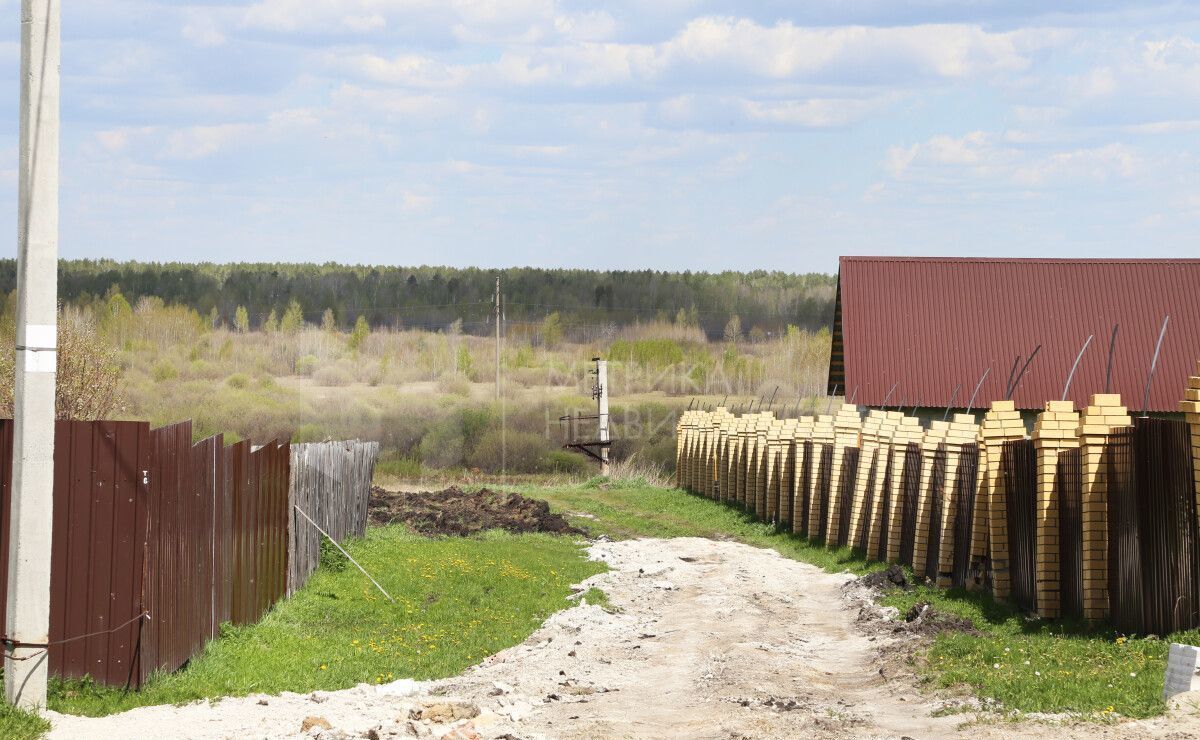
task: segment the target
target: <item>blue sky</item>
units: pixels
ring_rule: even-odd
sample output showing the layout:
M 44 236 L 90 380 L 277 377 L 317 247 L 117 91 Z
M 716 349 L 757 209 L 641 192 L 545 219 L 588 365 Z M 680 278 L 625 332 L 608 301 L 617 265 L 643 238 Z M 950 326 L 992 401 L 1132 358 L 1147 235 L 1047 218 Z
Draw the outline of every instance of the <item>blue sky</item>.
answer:
M 62 256 L 154 260 L 243 260 L 610 268 L 834 270 L 838 254 L 1069 256 L 1200 256 L 1200 7 L 1198 3 L 844 0 L 837 2 L 678 0 L 271 0 L 207 3 L 75 0 L 64 3 Z M 6 95 L 0 114 L 0 228 L 14 235 L 19 1 L 0 0 L 7 23 L 0 41 Z

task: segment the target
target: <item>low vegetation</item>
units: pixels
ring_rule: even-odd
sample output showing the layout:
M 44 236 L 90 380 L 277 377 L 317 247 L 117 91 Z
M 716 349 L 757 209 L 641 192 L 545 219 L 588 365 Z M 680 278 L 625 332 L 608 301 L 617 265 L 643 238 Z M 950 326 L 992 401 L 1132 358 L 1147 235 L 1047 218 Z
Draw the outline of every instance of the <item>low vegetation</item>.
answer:
M 594 413 L 592 356 L 608 357 L 614 460 L 633 457 L 662 466 L 673 465 L 675 419 L 690 402 L 717 404 L 727 395 L 743 404 L 778 390 L 778 409 L 805 396 L 808 409 L 822 389 L 830 341 L 828 330 L 810 332 L 791 324 L 781 332 L 734 332 L 728 340 L 711 341 L 688 310 L 666 320 L 611 325 L 605 332 L 578 331 L 554 312 L 529 325 L 510 326 L 501 357 L 501 394 L 495 386 L 495 339 L 468 333 L 458 318 L 434 330 L 380 327 L 355 319 L 352 330 L 333 320 L 312 323 L 298 303 L 291 303 L 256 326 L 246 310 L 235 312 L 233 323 L 153 296 L 130 299 L 113 285 L 102 295 L 82 295 L 62 310 L 63 351 L 60 356 L 60 411 L 75 418 L 113 417 L 147 419 L 159 425 L 192 418 L 197 435 L 225 433 L 229 439 L 313 441 L 355 437 L 381 441 L 383 468 L 417 478 L 424 475 L 533 474 L 584 479 L 596 469 L 582 455 L 563 451 L 562 415 Z M 13 327 L 12 301 L 0 315 L 0 338 Z M 0 383 L 0 412 L 12 392 Z M 0 353 L 0 370 L 13 359 Z
M 392 525 L 369 530 L 366 538 L 348 543 L 348 552 L 376 577 L 397 602 L 392 604 L 332 548 L 309 584 L 254 625 L 228 628 L 182 671 L 154 677 L 141 691 L 128 693 L 80 681 L 56 682 L 51 692 L 50 707 L 58 711 L 89 715 L 103 715 L 138 706 L 258 693 L 344 689 L 362 683 L 385 683 L 401 678 L 430 679 L 454 675 L 487 656 L 524 640 L 552 613 L 569 605 L 570 586 L 602 570 L 603 566 L 584 558 L 577 538 L 491 532 L 476 537 L 428 539 Z

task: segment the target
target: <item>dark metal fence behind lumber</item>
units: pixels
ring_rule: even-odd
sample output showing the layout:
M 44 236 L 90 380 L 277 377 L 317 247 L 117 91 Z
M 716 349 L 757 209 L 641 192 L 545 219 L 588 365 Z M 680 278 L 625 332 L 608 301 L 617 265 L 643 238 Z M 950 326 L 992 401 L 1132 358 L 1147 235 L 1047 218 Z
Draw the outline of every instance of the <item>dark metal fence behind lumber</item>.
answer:
M 914 552 L 916 529 L 916 520 L 920 483 L 922 472 L 922 456 L 919 444 L 910 442 L 906 446 L 900 485 L 901 524 L 899 560 L 902 564 L 912 567 L 914 560 Z
M 1162 635 L 1200 625 L 1200 546 L 1196 531 L 1196 508 L 1189 429 L 1184 421 L 1145 418 L 1135 420 L 1133 450 L 1144 607 L 1142 633 Z
M 876 480 L 881 452 L 877 450 L 870 463 L 863 500 L 859 516 L 860 524 L 858 532 L 858 540 L 854 546 L 861 550 L 866 551 L 870 540 L 870 533 L 872 524 L 871 517 L 871 511 L 874 501 Z
M 979 450 L 977 444 L 966 444 L 961 447 L 958 471 L 955 483 L 956 503 L 954 526 L 954 539 L 952 585 L 957 588 L 965 588 L 969 576 L 975 508 Z
M 830 498 L 832 479 L 832 444 L 822 444 L 818 472 L 817 486 L 819 522 L 817 524 L 817 537 L 822 541 L 828 541 L 829 534 L 828 530 Z
M 793 521 L 793 531 L 798 532 L 806 536 L 810 536 L 810 511 L 812 478 L 814 465 L 812 458 L 814 447 L 812 440 L 803 440 L 803 458 L 801 469 L 797 472 L 799 491 L 797 497 L 797 506 L 799 510 L 795 513 Z
M 1007 519 L 1012 596 L 1013 602 L 1022 608 L 1031 611 L 1036 609 L 1035 569 L 1036 557 L 1036 457 L 1032 440 L 1014 440 L 1003 443 L 1001 455 L 1001 470 L 1007 495 Z
M 1133 448 L 1134 432 L 1131 426 L 1111 434 L 1103 453 L 1103 467 L 1106 478 L 1108 501 L 1108 517 L 1109 609 L 1110 619 L 1119 630 L 1129 633 L 1139 632 L 1142 624 L 1142 602 L 1141 558 L 1138 537 L 1136 489 L 1133 470 Z
M 841 476 L 839 483 L 839 495 L 838 499 L 839 513 L 839 523 L 836 544 L 840 546 L 850 544 L 848 540 L 852 513 L 853 495 L 860 457 L 860 449 L 853 447 L 847 447 L 843 452 Z
M 1083 542 L 1082 519 L 1082 448 L 1063 450 L 1059 456 L 1056 467 L 1055 489 L 1059 499 L 1060 594 L 1062 615 L 1070 617 L 1083 617 Z
M 891 495 L 892 468 L 894 452 L 894 448 L 889 445 L 884 456 L 884 470 L 883 477 L 878 494 L 881 498 L 880 514 L 874 525 L 879 533 L 879 543 L 878 548 L 879 560 L 886 560 L 886 556 L 889 542 L 890 517 L 892 504 Z
M 947 457 L 947 449 L 945 443 L 938 445 L 933 458 L 930 480 L 930 516 L 928 524 L 925 570 L 925 578 L 937 582 L 941 541 L 943 508 Z

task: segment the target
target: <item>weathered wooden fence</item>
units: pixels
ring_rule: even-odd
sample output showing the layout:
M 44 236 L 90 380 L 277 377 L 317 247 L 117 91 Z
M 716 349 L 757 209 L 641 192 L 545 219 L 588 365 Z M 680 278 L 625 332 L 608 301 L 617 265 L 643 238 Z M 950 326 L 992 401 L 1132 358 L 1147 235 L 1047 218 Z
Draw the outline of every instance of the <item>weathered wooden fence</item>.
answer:
M 288 581 L 288 594 L 301 587 L 319 565 L 321 533 L 296 510 L 301 510 L 334 539 L 341 540 L 351 536 L 361 537 L 365 534 L 369 494 L 379 447 L 378 442 L 353 441 L 295 444 L 291 446 L 290 527 Z
M 925 427 L 899 412 L 868 411 L 865 421 L 856 406 L 844 405 L 835 415 L 779 420 L 769 412 L 736 416 L 723 409 L 685 412 L 678 425 L 677 484 L 695 492 L 747 508 L 763 520 L 834 546 L 853 545 L 869 558 L 901 562 L 939 586 L 989 591 L 1043 617 L 1111 618 L 1125 632 L 1160 634 L 1200 626 L 1200 365 L 1181 405 L 1185 420 L 1131 419 L 1117 395 L 1097 394 L 1081 414 L 1067 401 L 1048 401 L 1030 436 L 1012 401 L 994 402 L 981 419 L 966 413 Z

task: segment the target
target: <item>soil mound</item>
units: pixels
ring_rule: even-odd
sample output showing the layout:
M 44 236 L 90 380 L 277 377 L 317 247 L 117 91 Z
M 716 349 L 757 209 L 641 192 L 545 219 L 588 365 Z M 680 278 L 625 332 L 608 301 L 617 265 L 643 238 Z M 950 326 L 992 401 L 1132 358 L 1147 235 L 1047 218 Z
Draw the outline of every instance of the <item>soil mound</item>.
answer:
M 897 587 L 907 590 L 912 587 L 903 568 L 899 565 L 893 564 L 886 569 L 872 572 L 858 579 L 858 583 L 864 587 L 883 590 L 892 587 Z
M 908 632 L 932 637 L 944 632 L 961 632 L 969 634 L 979 634 L 971 619 L 936 610 L 925 601 L 914 605 L 904 616 Z
M 368 509 L 369 523 L 374 526 L 402 523 L 421 534 L 429 536 L 445 535 L 468 536 L 488 529 L 502 529 L 514 533 L 543 532 L 557 534 L 585 534 L 582 530 L 572 526 L 560 515 L 551 512 L 546 501 L 526 498 L 518 494 L 483 489 L 476 492 L 466 492 L 456 487 L 434 492 L 392 492 L 377 487 L 372 489 Z

